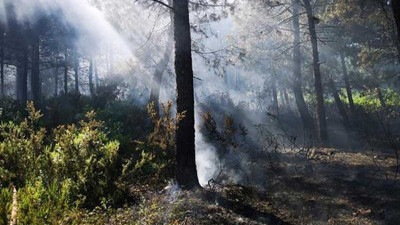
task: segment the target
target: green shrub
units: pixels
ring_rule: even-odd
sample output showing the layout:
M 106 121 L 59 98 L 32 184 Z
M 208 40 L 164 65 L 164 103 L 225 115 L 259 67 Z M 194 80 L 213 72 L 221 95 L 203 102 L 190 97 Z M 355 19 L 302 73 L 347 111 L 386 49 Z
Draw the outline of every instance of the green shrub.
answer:
M 127 182 L 134 180 L 138 183 L 149 183 L 163 185 L 173 176 L 175 165 L 175 140 L 176 122 L 181 120 L 185 115 L 177 114 L 174 118 L 172 115 L 172 103 L 168 102 L 166 105 L 162 104 L 162 113 L 160 117 L 156 111 L 155 112 L 153 102 L 147 106 L 148 113 L 154 126 L 154 130 L 145 141 L 136 141 L 137 146 L 136 150 L 139 154 L 139 159 L 131 158 L 124 163 L 122 173 L 122 181 Z
M 51 157 L 55 172 L 56 179 L 60 182 L 67 180 L 73 181 L 72 189 L 74 200 L 78 201 L 88 206 L 93 206 L 100 203 L 107 195 L 107 190 L 111 190 L 115 177 L 113 173 L 117 156 L 119 145 L 118 141 L 109 141 L 105 133 L 101 131 L 104 122 L 95 121 L 95 113 L 92 111 L 86 114 L 86 120 L 82 120 L 79 127 L 74 125 L 60 126 L 54 130 L 55 138 L 55 144 L 54 149 L 51 153 Z

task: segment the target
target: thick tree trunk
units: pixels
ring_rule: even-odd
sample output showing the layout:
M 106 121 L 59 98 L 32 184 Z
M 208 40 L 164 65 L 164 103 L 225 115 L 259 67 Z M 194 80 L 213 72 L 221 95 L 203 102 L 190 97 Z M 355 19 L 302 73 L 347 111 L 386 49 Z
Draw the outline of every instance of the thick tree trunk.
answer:
M 78 94 L 79 92 L 79 57 L 77 52 L 75 49 L 74 56 L 74 71 L 75 87 L 75 93 Z
M 12 208 L 10 220 L 10 225 L 16 225 L 17 223 L 18 206 L 18 194 L 17 189 L 13 184 L 12 189 L 13 189 L 12 202 Z
M 294 40 L 293 57 L 294 65 L 293 67 L 294 81 L 292 85 L 292 89 L 294 94 L 296 104 L 300 114 L 302 121 L 304 130 L 309 131 L 307 132 L 312 132 L 314 128 L 313 124 L 313 120 L 307 108 L 304 98 L 302 90 L 301 62 L 300 38 L 299 15 L 299 0 L 293 0 L 293 20 Z
M 68 92 L 68 51 L 69 50 L 65 49 L 64 56 L 64 94 L 67 94 Z
M 176 137 L 176 178 L 178 183 L 182 188 L 189 189 L 199 187 L 195 157 L 195 147 L 194 96 L 193 73 L 192 66 L 191 43 L 191 36 L 190 32 L 188 0 L 173 0 L 174 16 L 174 28 L 175 50 L 175 66 L 177 90 L 177 113 L 184 113 L 185 117 L 177 124 Z
M 325 111 L 324 104 L 322 81 L 320 70 L 319 54 L 318 49 L 318 44 L 316 31 L 315 24 L 315 18 L 313 14 L 311 5 L 309 0 L 303 0 L 307 15 L 308 19 L 308 25 L 311 38 L 311 43 L 312 47 L 314 78 L 314 86 L 316 94 L 317 100 L 317 116 L 319 136 L 321 143 L 327 143 L 328 141 L 327 127 Z
M 1 97 L 4 97 L 5 95 L 4 78 L 4 56 L 5 40 L 4 33 L 1 29 L 0 32 L 0 55 L 1 59 L 0 64 L 0 79 Z
M 349 80 L 346 66 L 345 62 L 345 58 L 343 52 L 340 52 L 341 64 L 342 65 L 343 79 L 345 83 L 346 93 L 347 91 L 347 96 L 349 103 L 350 111 L 352 116 L 355 116 L 355 108 L 352 93 L 351 86 Z
M 161 60 L 157 63 L 155 72 L 153 76 L 152 85 L 151 89 L 149 102 L 153 102 L 155 110 L 158 114 L 159 110 L 159 98 L 163 74 L 166 70 L 172 54 L 173 44 L 173 37 L 172 32 L 169 32 L 169 35 L 165 51 L 163 56 Z M 172 31 L 173 27 L 171 24 L 171 29 Z
M 90 59 L 89 72 L 89 86 L 90 96 L 93 97 L 94 97 L 94 85 L 93 80 L 94 64 L 94 59 L 92 58 Z
M 340 98 L 339 94 L 337 90 L 333 80 L 331 78 L 329 82 L 329 87 L 334 98 L 335 102 L 335 103 L 342 118 L 344 124 L 347 128 L 350 127 L 349 119 L 344 105 Z
M 36 37 L 33 43 L 32 48 L 32 54 L 33 52 L 32 59 L 32 63 L 31 82 L 31 88 L 33 99 L 36 102 L 40 102 L 41 95 L 41 91 L 40 72 L 40 41 L 39 37 Z

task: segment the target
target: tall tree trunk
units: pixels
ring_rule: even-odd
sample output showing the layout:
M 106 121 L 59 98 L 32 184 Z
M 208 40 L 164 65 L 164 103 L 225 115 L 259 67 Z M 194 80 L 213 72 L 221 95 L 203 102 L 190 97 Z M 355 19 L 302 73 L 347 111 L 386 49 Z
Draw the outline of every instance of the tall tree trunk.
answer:
M 95 76 L 95 84 L 96 90 L 99 86 L 99 77 L 97 64 L 97 60 L 94 60 L 94 64 Z
M 16 87 L 16 94 L 17 100 L 18 100 L 25 103 L 27 100 L 27 88 L 28 68 L 28 50 L 26 46 L 21 50 L 21 55 L 18 57 L 17 62 L 17 66 Z
M 376 91 L 377 97 L 380 103 L 382 108 L 385 110 L 387 110 L 387 106 L 386 102 L 384 98 L 384 96 L 380 87 L 379 80 L 377 73 L 379 73 L 374 69 L 373 68 L 372 74 L 376 83 L 375 85 L 375 89 Z
M 12 186 L 13 191 L 12 200 L 12 208 L 10 220 L 10 225 L 16 225 L 17 223 L 18 206 L 18 194 L 17 189 L 13 184 Z
M 75 86 L 75 93 L 78 94 L 79 92 L 79 58 L 76 48 L 74 51 L 74 70 Z
M 285 103 L 286 106 L 289 110 L 291 106 L 290 101 L 286 88 L 283 88 L 282 90 L 285 102 Z
M 342 118 L 344 124 L 347 128 L 350 127 L 349 119 L 344 105 L 340 98 L 339 94 L 334 83 L 333 79 L 331 78 L 329 82 L 329 87 L 334 98 L 335 102 L 335 103 Z
M 68 51 L 66 47 L 64 54 L 64 94 L 67 94 L 68 92 Z
M 28 65 L 29 61 L 28 63 L 29 58 L 28 55 L 28 50 L 26 50 L 24 54 L 23 61 L 23 70 L 21 83 L 22 85 L 22 94 L 21 99 L 23 103 L 25 103 L 27 102 L 28 84 L 28 69 L 29 71 Z
M 309 112 L 303 96 L 302 87 L 301 63 L 300 37 L 299 14 L 299 0 L 293 0 L 293 22 L 294 38 L 293 57 L 294 65 L 293 67 L 294 81 L 292 85 L 292 89 L 294 94 L 295 100 L 299 113 L 301 117 L 304 130 L 309 131 L 307 132 L 312 132 L 314 128 L 313 123 L 313 119 Z
M 376 90 L 378 99 L 381 105 L 382 108 L 386 110 L 387 109 L 387 105 L 385 100 L 384 97 L 384 96 L 380 87 L 378 86 L 377 85 Z
M 318 46 L 317 35 L 315 25 L 315 18 L 312 11 L 312 7 L 309 0 L 303 0 L 307 15 L 308 19 L 308 25 L 311 38 L 311 43 L 312 47 L 314 78 L 314 83 L 317 100 L 317 116 L 319 136 L 321 143 L 326 144 L 328 141 L 327 127 L 325 111 L 324 104 L 322 81 L 320 70 L 319 54 L 318 50 Z
M 400 43 L 400 1 L 398 0 L 393 0 L 391 1 L 393 13 L 396 24 L 397 30 L 397 35 L 399 45 Z
M 31 81 L 31 87 L 33 99 L 36 102 L 40 102 L 41 95 L 41 91 L 40 72 L 40 41 L 39 37 L 35 37 L 35 39 L 32 45 L 32 62 Z
M 175 66 L 177 90 L 177 113 L 185 114 L 185 117 L 177 124 L 176 137 L 176 178 L 178 183 L 182 188 L 189 189 L 201 186 L 200 185 L 198 180 L 195 156 L 195 147 L 194 96 L 193 73 L 192 66 L 191 43 L 191 35 L 190 30 L 188 0 L 173 0 L 174 16 L 174 28 L 175 50 Z
M 59 78 L 58 73 L 59 68 L 58 61 L 55 69 L 54 78 L 55 82 L 54 86 L 55 84 L 54 89 L 54 97 L 56 98 L 58 95 L 58 88 L 59 80 L 58 82 Z
M 0 55 L 1 59 L 0 64 L 0 78 L 1 94 L 2 99 L 5 95 L 4 78 L 4 54 L 5 42 L 4 31 L 2 30 L 0 30 Z
M 90 59 L 89 72 L 89 86 L 90 96 L 93 97 L 94 97 L 94 87 L 93 80 L 94 64 L 94 59 L 92 58 Z
M 274 79 L 271 83 L 272 99 L 272 110 L 274 115 L 278 116 L 279 112 L 278 94 L 277 91 L 276 84 L 276 80 Z
M 343 79 L 345 83 L 346 93 L 347 91 L 347 97 L 349 102 L 350 110 L 352 116 L 355 116 L 355 108 L 352 93 L 351 86 L 349 80 L 346 66 L 345 62 L 345 58 L 343 52 L 341 51 L 340 53 L 341 63 L 343 75 Z
M 173 36 L 172 32 L 170 32 L 169 31 L 169 35 L 168 40 L 166 44 L 166 48 L 163 56 L 161 60 L 157 63 L 155 72 L 153 76 L 152 85 L 151 89 L 149 102 L 153 102 L 154 103 L 154 107 L 156 112 L 159 113 L 159 98 L 163 74 L 167 68 L 172 54 L 173 44 Z M 174 30 L 173 29 L 172 22 L 171 25 L 171 31 Z

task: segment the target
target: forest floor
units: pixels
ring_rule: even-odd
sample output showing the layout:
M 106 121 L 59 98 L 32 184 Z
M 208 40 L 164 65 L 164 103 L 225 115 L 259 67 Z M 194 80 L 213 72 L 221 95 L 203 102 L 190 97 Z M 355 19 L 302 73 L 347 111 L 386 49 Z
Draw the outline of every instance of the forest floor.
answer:
M 334 149 L 325 148 L 317 150 L 311 159 L 292 154 L 277 154 L 273 156 L 273 164 L 267 163 L 271 158 L 258 156 L 253 158 L 250 163 L 261 165 L 268 171 L 267 185 L 264 190 L 238 185 L 213 186 L 192 192 L 182 191 L 172 184 L 161 191 L 143 191 L 141 203 L 120 211 L 107 218 L 108 224 L 274 224 L 400 224 L 400 182 L 395 180 L 396 162 L 394 153 L 388 150 L 356 150 Z

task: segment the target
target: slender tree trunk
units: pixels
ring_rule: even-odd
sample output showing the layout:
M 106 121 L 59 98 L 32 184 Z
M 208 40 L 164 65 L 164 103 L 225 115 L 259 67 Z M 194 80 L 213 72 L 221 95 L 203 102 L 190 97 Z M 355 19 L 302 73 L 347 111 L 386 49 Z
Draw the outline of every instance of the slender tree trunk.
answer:
M 349 119 L 344 105 L 340 98 L 339 94 L 334 83 L 333 79 L 330 79 L 329 83 L 329 87 L 334 98 L 335 102 L 335 103 L 342 118 L 344 124 L 347 128 L 350 127 Z
M 276 86 L 276 82 L 274 79 L 271 83 L 272 99 L 272 107 L 273 115 L 274 113 L 277 117 L 279 113 L 279 110 L 278 95 Z
M 94 59 L 92 58 L 90 59 L 89 72 L 89 87 L 90 95 L 93 99 L 94 95 L 94 87 L 93 80 L 94 64 Z
M 393 13 L 396 24 L 397 30 L 397 35 L 399 45 L 400 43 L 400 1 L 398 0 L 393 0 L 391 1 Z
M 17 223 L 18 206 L 18 194 L 17 189 L 13 184 L 12 186 L 13 191 L 12 200 L 12 208 L 10 220 L 10 225 L 16 225 Z
M 68 51 L 66 47 L 65 51 L 64 60 L 64 94 L 67 94 L 68 92 Z
M 328 141 L 327 127 L 325 111 L 324 104 L 322 81 L 320 70 L 319 54 L 318 49 L 318 44 L 316 30 L 315 25 L 315 21 L 310 2 L 310 0 L 303 0 L 307 15 L 308 19 L 308 25 L 311 38 L 311 42 L 313 55 L 313 57 L 314 83 L 317 100 L 317 114 L 319 133 L 319 138 L 321 142 L 326 144 Z
M 98 61 L 94 60 L 94 64 L 95 76 L 95 84 L 96 90 L 99 86 L 99 78 L 98 74 L 99 76 L 98 71 L 97 62 Z
M 172 33 L 173 32 L 169 32 L 169 35 L 164 54 L 161 60 L 157 63 L 155 72 L 153 76 L 152 85 L 150 95 L 150 99 L 149 101 L 154 103 L 154 107 L 156 112 L 159 113 L 159 98 L 163 74 L 167 68 L 172 54 L 173 44 L 173 37 Z M 171 22 L 171 31 L 172 31 L 173 27 Z
M 199 187 L 195 157 L 195 147 L 194 96 L 193 73 L 192 66 L 191 43 L 191 34 L 190 32 L 188 0 L 173 0 L 174 16 L 174 28 L 175 50 L 175 66 L 177 90 L 177 113 L 185 114 L 185 117 L 177 124 L 176 137 L 176 178 L 178 183 L 182 188 L 189 189 Z
M 36 102 L 40 102 L 41 95 L 40 68 L 40 41 L 39 37 L 35 37 L 35 39 L 32 46 L 32 62 L 31 81 L 31 87 L 33 99 Z
M 75 48 L 74 55 L 74 70 L 75 86 L 75 93 L 79 94 L 79 57 L 76 49 Z
M 28 90 L 28 70 L 29 72 L 28 64 L 29 56 L 28 58 L 28 53 L 26 50 L 23 61 L 24 65 L 23 66 L 22 83 L 22 102 L 26 103 L 28 95 L 27 96 Z
M 379 79 L 377 75 L 377 72 L 374 68 L 373 71 L 372 71 L 374 79 L 376 83 L 375 88 L 377 96 L 378 99 L 380 103 L 382 108 L 385 110 L 387 110 L 387 107 L 385 99 L 379 84 Z
M 378 99 L 380 103 L 384 110 L 385 109 L 386 111 L 387 107 L 386 100 L 385 102 L 384 96 L 380 87 L 378 86 L 377 85 L 376 90 Z
M 287 108 L 290 109 L 291 106 L 288 94 L 286 88 L 283 88 L 282 90 L 285 102 Z
M 341 64 L 342 65 L 343 79 L 344 80 L 347 94 L 347 96 L 349 103 L 350 111 L 352 116 L 355 116 L 355 108 L 352 93 L 351 86 L 349 80 L 346 66 L 345 62 L 345 58 L 343 52 L 340 52 Z
M 59 76 L 58 72 L 59 68 L 58 61 L 55 69 L 54 80 L 55 78 L 55 84 L 54 89 L 55 87 L 54 92 L 54 97 L 56 98 L 58 95 L 58 85 L 59 81 L 58 81 L 59 79 L 58 74 Z
M 294 94 L 295 100 L 299 113 L 301 117 L 304 130 L 311 132 L 313 131 L 314 127 L 313 123 L 313 119 L 309 112 L 303 95 L 302 88 L 301 62 L 300 38 L 299 14 L 299 0 L 293 0 L 293 20 L 294 40 L 293 57 L 294 65 L 293 67 L 294 81 L 292 85 L 292 89 Z
M 5 42 L 4 31 L 2 30 L 0 30 L 0 55 L 1 59 L 0 64 L 0 75 L 1 97 L 3 98 L 5 95 L 4 78 L 4 54 Z

